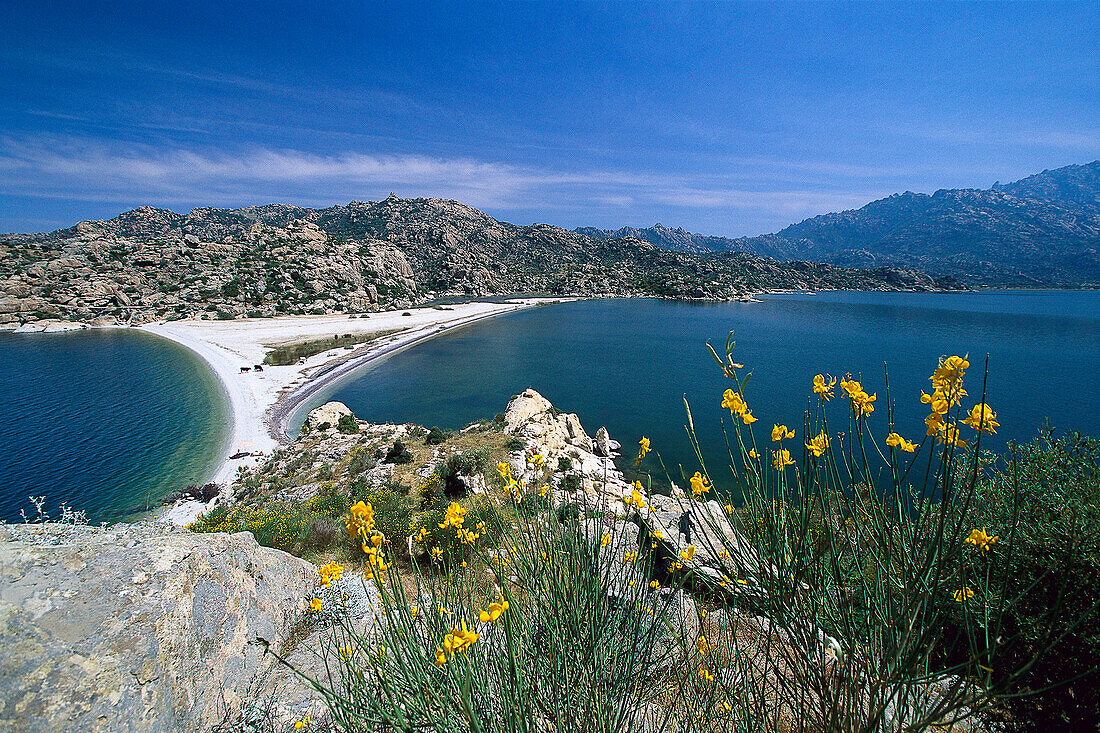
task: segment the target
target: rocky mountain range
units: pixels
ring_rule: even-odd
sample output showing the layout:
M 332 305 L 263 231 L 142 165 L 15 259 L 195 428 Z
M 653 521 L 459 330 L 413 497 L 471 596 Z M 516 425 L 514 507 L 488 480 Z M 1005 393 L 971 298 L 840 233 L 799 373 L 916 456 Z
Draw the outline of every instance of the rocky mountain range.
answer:
M 847 267 L 895 267 L 920 269 L 934 276 L 951 276 L 974 286 L 1045 287 L 1100 287 L 1100 161 L 1048 170 L 1009 184 L 996 183 L 989 189 L 950 189 L 928 194 L 906 192 L 875 201 L 859 209 L 813 217 L 768 235 L 735 239 L 694 234 L 680 228 L 670 229 L 659 224 L 643 229 L 628 227 L 618 230 L 578 229 L 588 236 L 605 238 L 636 237 L 667 249 L 694 253 L 741 251 L 786 261 L 809 260 Z
M 943 286 L 919 271 L 893 268 L 853 269 L 808 262 L 785 262 L 741 252 L 699 254 L 670 251 L 636 238 L 602 239 L 544 224 L 519 226 L 499 221 L 460 202 L 438 199 L 401 199 L 392 195 L 384 200 L 318 209 L 273 205 L 235 209 L 196 208 L 186 215 L 143 206 L 107 221 L 86 221 L 52 233 L 0 235 L 0 327 L 50 319 L 97 323 L 140 322 L 189 317 L 228 318 L 310 313 L 358 312 L 387 307 L 406 307 L 446 297 L 527 294 L 728 299 L 770 289 L 827 289 L 926 290 Z

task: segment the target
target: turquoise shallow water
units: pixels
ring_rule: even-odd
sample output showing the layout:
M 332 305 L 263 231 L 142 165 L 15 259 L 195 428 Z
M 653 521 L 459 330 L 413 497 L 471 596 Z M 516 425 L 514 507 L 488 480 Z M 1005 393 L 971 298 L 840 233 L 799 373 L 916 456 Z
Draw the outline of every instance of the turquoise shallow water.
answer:
M 318 396 L 305 409 L 333 398 L 347 403 L 361 419 L 457 427 L 502 411 L 512 395 L 532 386 L 565 411 L 577 412 L 590 434 L 604 424 L 628 453 L 641 435 L 648 435 L 675 477 L 679 463 L 690 473 L 698 467 L 685 435 L 684 396 L 690 401 L 705 455 L 712 471 L 728 458 L 719 423 L 721 391 L 728 385 L 704 348 L 708 338 L 720 351 L 728 331 L 735 331 L 735 357 L 753 371 L 746 396 L 757 418 L 757 441 L 765 444 L 774 421 L 801 428 L 814 373 L 862 374 L 864 388 L 880 395 L 870 425 L 884 436 L 888 432 L 884 364 L 888 364 L 897 431 L 915 440 L 923 435 L 926 410 L 918 401 L 940 354 L 969 353 L 972 363 L 967 383 L 975 402 L 980 398 L 984 357 L 989 354 L 988 403 L 997 410 L 1002 427 L 997 438 L 983 439 L 983 445 L 1002 449 L 1007 439 L 1030 440 L 1047 419 L 1058 432 L 1073 429 L 1100 435 L 1100 296 L 1099 292 L 984 292 L 952 294 L 845 293 L 769 296 L 759 303 L 692 304 L 652 300 L 610 300 L 567 303 L 507 314 L 440 337 L 369 366 Z M 837 400 L 830 406 L 833 429 L 845 429 L 847 403 Z
M 87 512 L 91 521 L 111 521 L 149 507 L 170 492 L 208 477 L 228 436 L 229 419 L 228 402 L 213 373 L 198 356 L 177 344 L 145 333 L 119 329 L 94 329 L 62 334 L 0 334 L 0 519 L 20 522 L 20 509 L 31 509 L 26 497 L 44 495 L 53 515 L 60 501 Z

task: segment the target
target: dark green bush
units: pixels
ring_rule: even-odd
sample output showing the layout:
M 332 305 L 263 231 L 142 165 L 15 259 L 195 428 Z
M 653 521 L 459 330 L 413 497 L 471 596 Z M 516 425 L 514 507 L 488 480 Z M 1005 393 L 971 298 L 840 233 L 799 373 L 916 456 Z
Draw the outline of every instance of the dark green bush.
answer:
M 385 456 L 384 462 L 395 464 L 404 464 L 411 463 L 413 459 L 412 455 L 408 450 L 404 443 L 400 440 L 396 440 Z
M 562 477 L 561 487 L 563 491 L 570 492 L 574 492 L 580 490 L 582 486 L 581 476 L 571 473 Z
M 428 433 L 424 441 L 426 445 L 439 445 L 446 441 L 448 436 L 447 433 L 438 427 L 433 426 Z
M 1038 691 L 1084 673 L 1081 678 L 1033 697 L 1010 701 L 1014 719 L 1027 720 L 1034 730 L 1091 730 L 1100 717 L 1100 676 L 1095 669 L 1100 662 L 1100 557 L 1100 440 L 1075 434 L 1055 440 L 1049 430 L 1027 445 L 1013 446 L 1015 457 L 1005 460 L 981 486 L 975 524 L 1006 542 L 1012 537 L 1014 551 L 1003 553 L 999 567 L 1013 594 L 1023 598 L 1009 607 L 1006 632 L 1019 635 L 1019 641 L 1004 651 L 1008 668 L 1029 662 L 1035 654 L 1063 634 L 1050 651 L 1041 656 L 1020 682 L 1024 688 Z M 1049 609 L 1062 607 L 1062 611 L 1052 619 Z M 1018 507 L 1020 515 L 1014 529 L 1012 519 Z
M 560 456 L 558 459 L 557 470 L 560 472 L 568 472 L 572 470 L 573 466 L 572 461 L 569 457 L 565 456 Z
M 518 438 L 511 438 L 505 444 L 505 448 L 510 451 L 518 451 L 525 450 L 526 444 L 524 441 Z
M 358 424 L 353 415 L 345 414 L 339 418 L 338 427 L 339 432 L 346 434 L 352 434 L 359 433 L 360 431 Z

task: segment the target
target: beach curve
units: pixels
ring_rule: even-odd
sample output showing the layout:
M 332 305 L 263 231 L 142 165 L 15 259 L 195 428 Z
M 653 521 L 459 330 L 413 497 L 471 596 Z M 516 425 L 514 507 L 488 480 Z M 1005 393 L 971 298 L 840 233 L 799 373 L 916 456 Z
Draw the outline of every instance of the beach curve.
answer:
M 229 402 L 230 433 L 208 482 L 230 485 L 240 467 L 254 465 L 292 438 L 286 433 L 289 421 L 299 407 L 322 390 L 364 366 L 433 337 L 497 315 L 565 299 L 517 298 L 499 302 L 478 302 L 371 313 L 366 317 L 353 318 L 345 314 L 316 316 L 285 316 L 261 319 L 213 320 L 183 320 L 142 325 L 139 329 L 173 341 L 195 352 L 214 372 Z M 357 336 L 401 329 L 348 351 L 341 345 L 288 366 L 263 365 L 263 357 L 272 346 L 341 334 Z M 204 503 L 192 501 L 180 503 L 160 515 L 161 521 L 186 526 L 209 507 Z M 230 456 L 241 453 L 258 454 L 235 459 Z

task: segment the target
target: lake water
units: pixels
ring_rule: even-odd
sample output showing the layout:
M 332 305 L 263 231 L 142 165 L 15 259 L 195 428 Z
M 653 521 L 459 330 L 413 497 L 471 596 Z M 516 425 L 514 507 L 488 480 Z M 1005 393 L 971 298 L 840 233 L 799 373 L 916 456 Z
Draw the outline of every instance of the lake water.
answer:
M 154 504 L 168 493 L 207 478 L 228 438 L 228 403 L 213 373 L 197 355 L 169 341 L 144 333 L 121 329 L 92 329 L 62 334 L 0 334 L 0 519 L 19 522 L 21 508 L 35 516 L 27 496 L 45 496 L 52 517 L 61 501 L 86 511 L 93 523 L 125 517 Z
M 766 443 L 774 421 L 800 429 L 814 373 L 861 374 L 865 388 L 880 395 L 871 425 L 881 438 L 887 431 L 884 362 L 888 364 L 897 431 L 914 440 L 923 435 L 925 410 L 918 397 L 940 354 L 970 353 L 972 366 L 967 383 L 975 402 L 980 395 L 983 358 L 989 353 L 988 403 L 997 410 L 1002 429 L 987 445 L 1002 449 L 1006 439 L 1030 440 L 1047 418 L 1055 429 L 1100 434 L 1100 292 L 991 292 L 959 294 L 838 293 L 770 296 L 758 303 L 695 304 L 650 300 L 602 300 L 558 304 L 506 314 L 439 337 L 362 369 L 312 402 L 340 399 L 364 419 L 456 428 L 503 411 L 511 396 L 533 386 L 560 408 L 578 414 L 590 434 L 604 424 L 630 455 L 639 436 L 647 435 L 675 477 L 680 463 L 689 474 L 698 468 L 684 432 L 683 396 L 689 399 L 711 473 L 718 480 L 725 451 L 720 428 L 722 390 L 728 385 L 704 348 L 708 339 L 720 350 L 728 331 L 735 330 L 735 357 L 754 373 L 745 394 L 755 414 L 758 441 Z M 98 521 L 124 517 L 209 474 L 228 436 L 228 405 L 212 371 L 195 355 L 170 341 L 127 329 L 95 329 L 66 334 L 0 335 L 0 518 L 16 522 L 30 495 L 45 495 L 51 507 L 64 500 Z M 838 399 L 830 405 L 832 427 L 842 430 L 848 404 Z M 657 473 L 657 464 L 649 460 L 641 468 Z
M 768 296 L 758 303 L 697 304 L 654 300 L 603 300 L 566 303 L 507 314 L 431 340 L 366 368 L 314 399 L 306 409 L 332 398 L 346 403 L 361 418 L 372 421 L 411 422 L 454 429 L 503 411 L 510 397 L 531 386 L 565 411 L 576 412 L 591 435 L 603 424 L 630 454 L 641 435 L 649 436 L 675 479 L 680 465 L 690 474 L 699 467 L 685 435 L 684 396 L 689 400 L 709 469 L 719 479 L 718 466 L 729 463 L 719 422 L 721 393 L 729 384 L 704 348 L 709 339 L 720 352 L 730 330 L 736 335 L 735 358 L 753 372 L 745 395 L 757 418 L 757 443 L 767 443 L 772 423 L 781 422 L 801 430 L 814 373 L 861 375 L 865 390 L 880 395 L 869 424 L 882 438 L 888 432 L 884 364 L 888 367 L 897 431 L 909 439 L 920 440 L 927 410 L 918 400 L 940 355 L 969 354 L 972 365 L 966 381 L 974 403 L 980 400 L 984 359 L 989 356 L 987 402 L 997 411 L 1001 426 L 996 438 L 983 438 L 983 446 L 1003 449 L 1006 439 L 1031 440 L 1046 420 L 1059 432 L 1073 429 L 1100 435 L 1100 292 L 991 292 L 941 294 L 841 293 Z M 830 404 L 830 425 L 845 430 L 847 402 L 837 399 Z M 658 473 L 657 464 L 649 461 L 642 467 Z

